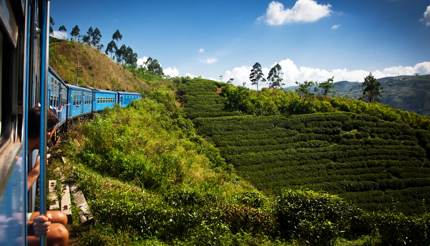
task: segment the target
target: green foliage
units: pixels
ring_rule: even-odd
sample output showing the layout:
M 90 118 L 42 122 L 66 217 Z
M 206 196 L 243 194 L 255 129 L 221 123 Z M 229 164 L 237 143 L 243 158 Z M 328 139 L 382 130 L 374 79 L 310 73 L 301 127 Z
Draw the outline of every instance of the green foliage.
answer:
M 239 110 L 248 114 L 264 115 L 281 114 L 285 115 L 315 113 L 318 112 L 332 112 L 337 111 L 371 115 L 386 121 L 403 122 L 414 128 L 418 128 L 430 130 L 430 118 L 419 115 L 415 113 L 391 108 L 382 104 L 376 103 L 368 103 L 361 101 L 352 99 L 337 97 L 330 98 L 326 97 L 322 98 L 305 96 L 309 93 L 306 83 L 302 84 L 306 88 L 300 89 L 300 94 L 305 97 L 299 97 L 295 92 L 286 92 L 274 89 L 266 89 L 259 93 L 243 88 L 239 89 L 232 85 L 225 85 L 223 88 L 223 96 L 227 98 L 227 102 L 235 102 L 226 104 L 226 109 L 232 111 Z M 191 103 L 190 107 L 195 106 Z
M 346 203 L 338 197 L 325 194 L 322 194 L 310 191 L 284 190 L 278 198 L 276 209 L 276 216 L 281 228 L 281 232 L 284 237 L 290 238 L 294 238 L 305 241 L 306 244 L 317 245 L 331 245 L 337 237 L 350 230 L 352 217 L 357 213 L 354 208 Z
M 266 80 L 262 71 L 262 67 L 260 63 L 258 63 L 258 62 L 254 64 L 252 68 L 249 77 L 250 82 L 251 80 L 252 85 L 256 85 L 258 92 L 259 85 L 261 82 L 265 82 Z
M 306 97 L 314 94 L 311 92 L 311 88 L 315 85 L 315 82 L 311 81 L 303 81 L 305 82 L 301 83 L 296 82 L 297 86 L 298 84 L 298 89 L 297 87 L 296 92 L 302 96 L 302 97 Z
M 164 75 L 163 70 L 157 59 L 152 59 L 154 58 L 149 57 L 146 62 L 145 65 L 146 65 L 146 69 L 153 74 L 160 76 L 162 76 Z
M 282 79 L 282 67 L 278 64 L 276 64 L 269 72 L 267 79 L 270 83 L 269 87 L 272 88 L 280 88 L 282 84 L 281 85 Z
M 375 79 L 373 75 L 371 74 L 369 74 L 365 79 L 362 85 L 363 89 L 363 98 L 368 102 L 374 102 L 379 100 L 377 99 L 381 96 L 382 90 L 382 88 L 379 81 Z
M 323 90 L 322 94 L 325 96 L 327 96 L 330 92 L 331 94 L 334 87 L 334 77 L 331 78 L 324 82 L 318 84 L 318 87 Z
M 72 30 L 70 34 L 71 34 L 71 35 L 74 40 L 78 40 L 80 33 L 80 29 L 78 25 L 75 25 Z

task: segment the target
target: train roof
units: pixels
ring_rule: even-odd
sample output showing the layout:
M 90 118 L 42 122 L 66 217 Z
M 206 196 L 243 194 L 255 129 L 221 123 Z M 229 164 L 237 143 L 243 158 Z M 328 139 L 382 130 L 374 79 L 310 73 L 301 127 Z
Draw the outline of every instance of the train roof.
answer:
M 125 94 L 140 95 L 141 97 L 142 94 L 137 92 L 133 92 L 123 91 L 116 91 L 121 94 Z
M 92 90 L 88 88 L 77 86 L 69 84 L 66 84 L 67 87 L 73 89 L 79 90 L 83 90 L 87 91 L 92 92 Z
M 50 66 L 49 65 L 49 69 L 48 67 L 50 73 L 54 75 L 64 86 L 68 86 L 67 85 L 58 73 Z
M 117 92 L 116 91 L 106 90 L 94 88 L 91 89 L 97 92 L 109 93 L 113 93 L 116 94 Z

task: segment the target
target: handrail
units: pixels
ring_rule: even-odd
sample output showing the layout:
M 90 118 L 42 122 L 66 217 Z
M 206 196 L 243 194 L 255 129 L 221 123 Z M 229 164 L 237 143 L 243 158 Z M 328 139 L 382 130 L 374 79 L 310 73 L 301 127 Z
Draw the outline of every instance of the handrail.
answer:
M 47 133 L 46 129 L 47 117 L 48 104 L 47 91 L 48 75 L 49 57 L 49 32 L 48 28 L 50 20 L 50 0 L 42 0 L 42 5 L 41 9 L 42 13 L 42 17 L 40 51 L 40 64 L 41 62 L 40 71 L 40 101 L 41 105 L 40 118 L 40 142 L 39 146 L 40 166 L 40 215 L 46 215 L 46 149 L 46 143 Z M 40 236 L 40 245 L 46 245 L 46 235 Z

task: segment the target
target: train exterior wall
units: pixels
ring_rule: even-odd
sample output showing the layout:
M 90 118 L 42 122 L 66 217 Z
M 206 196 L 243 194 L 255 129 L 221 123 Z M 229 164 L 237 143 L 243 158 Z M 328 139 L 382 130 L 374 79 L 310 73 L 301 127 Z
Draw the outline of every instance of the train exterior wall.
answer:
M 93 111 L 97 112 L 103 110 L 107 108 L 113 108 L 117 102 L 117 93 L 113 91 L 97 90 L 93 90 Z

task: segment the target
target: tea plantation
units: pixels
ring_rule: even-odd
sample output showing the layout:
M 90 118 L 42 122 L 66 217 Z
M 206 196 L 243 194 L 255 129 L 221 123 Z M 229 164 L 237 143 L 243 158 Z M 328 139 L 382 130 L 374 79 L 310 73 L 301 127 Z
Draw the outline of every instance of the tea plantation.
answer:
M 280 98 L 279 93 L 269 92 L 261 92 L 261 100 L 252 92 L 229 93 L 232 87 L 200 80 L 194 80 L 178 86 L 185 103 L 185 110 L 193 120 L 199 132 L 216 145 L 227 162 L 233 164 L 239 175 L 250 181 L 258 188 L 268 194 L 279 194 L 283 188 L 305 188 L 337 194 L 369 212 L 382 210 L 399 211 L 408 214 L 421 214 L 427 212 L 430 204 L 430 131 L 426 129 L 428 118 L 389 108 L 379 104 L 367 106 L 364 113 L 346 109 L 335 103 L 344 99 L 310 98 L 304 99 L 286 92 L 284 105 L 288 110 L 282 111 L 280 106 L 264 111 L 270 104 L 264 96 L 271 93 L 274 101 Z M 319 104 L 325 104 L 323 112 L 308 113 L 309 109 Z M 348 108 L 356 108 L 366 103 L 353 100 L 348 100 Z M 229 107 L 228 103 L 236 100 L 241 107 Z M 385 115 L 394 115 L 388 119 Z M 264 110 L 254 110 L 259 107 Z M 249 108 L 255 109 L 249 113 Z M 296 105 L 293 110 L 292 104 Z

